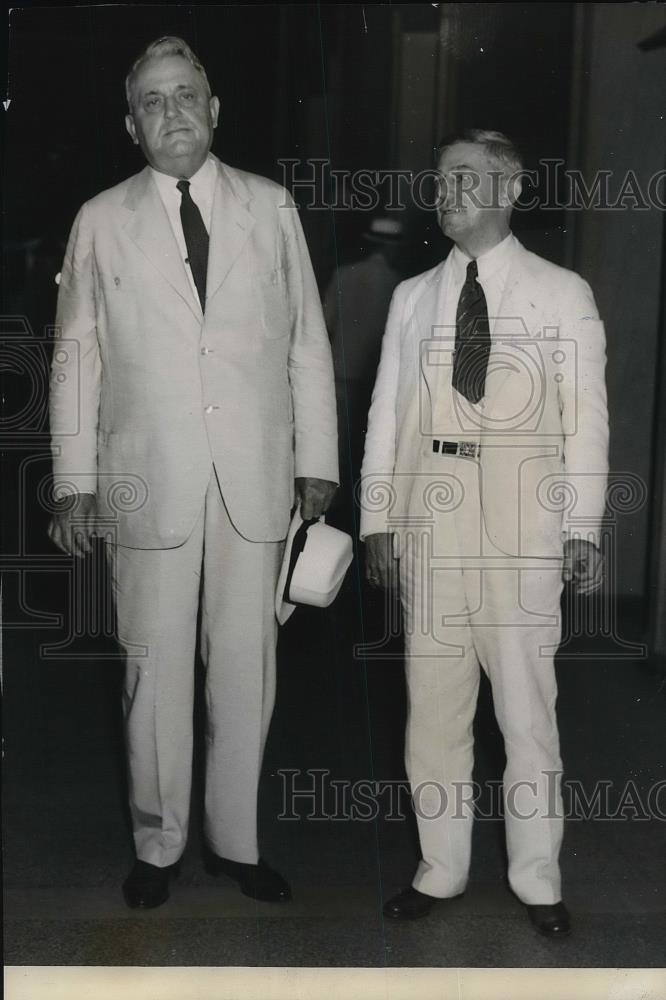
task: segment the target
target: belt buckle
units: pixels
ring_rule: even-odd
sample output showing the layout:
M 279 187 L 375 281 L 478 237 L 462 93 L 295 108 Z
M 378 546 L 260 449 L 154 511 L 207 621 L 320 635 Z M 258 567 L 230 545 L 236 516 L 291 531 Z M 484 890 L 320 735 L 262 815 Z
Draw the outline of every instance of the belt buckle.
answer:
M 473 442 L 460 442 L 459 445 L 458 452 L 461 457 L 468 457 L 475 458 L 477 457 L 478 445 Z

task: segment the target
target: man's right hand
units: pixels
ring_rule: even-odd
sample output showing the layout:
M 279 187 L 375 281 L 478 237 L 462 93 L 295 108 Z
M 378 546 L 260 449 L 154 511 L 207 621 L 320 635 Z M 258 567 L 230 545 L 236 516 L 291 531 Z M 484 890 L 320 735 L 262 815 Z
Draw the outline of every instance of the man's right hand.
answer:
M 96 495 L 89 493 L 75 493 L 62 499 L 59 503 L 62 509 L 55 512 L 49 525 L 48 534 L 52 542 L 61 550 L 67 554 L 82 558 L 92 551 L 91 537 L 95 532 L 95 523 L 97 512 Z
M 372 533 L 365 538 L 366 554 L 366 578 L 372 587 L 379 588 L 397 590 L 398 586 L 398 561 L 393 554 L 393 533 Z

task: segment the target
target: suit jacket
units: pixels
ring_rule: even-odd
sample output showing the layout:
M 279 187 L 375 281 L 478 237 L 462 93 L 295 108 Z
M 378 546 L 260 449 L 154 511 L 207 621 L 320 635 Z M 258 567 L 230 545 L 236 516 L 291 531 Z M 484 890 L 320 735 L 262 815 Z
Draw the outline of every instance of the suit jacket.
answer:
M 483 406 L 474 417 L 461 406 L 461 425 L 480 442 L 480 495 L 486 530 L 494 545 L 511 556 L 550 556 L 561 554 L 563 537 L 575 531 L 598 544 L 603 513 L 608 463 L 608 422 L 604 376 L 605 334 L 590 287 L 576 274 L 534 255 L 516 241 L 498 317 L 490 317 L 492 342 Z M 433 447 L 432 406 L 436 372 L 448 365 L 450 378 L 453 340 L 433 338 L 433 328 L 441 323 L 440 292 L 449 266 L 447 262 L 398 285 L 392 300 L 368 422 L 361 484 L 361 538 L 373 532 L 399 531 L 407 526 L 407 511 L 429 494 L 420 472 L 423 458 Z M 442 457 L 442 476 L 452 469 Z
M 195 299 L 169 220 L 149 168 L 93 198 L 80 209 L 72 230 L 61 275 L 51 387 L 51 423 L 56 491 L 97 491 L 100 515 L 109 519 L 120 544 L 141 548 L 166 548 L 180 545 L 189 535 L 201 508 L 213 461 L 230 517 L 241 535 L 256 542 L 285 538 L 294 497 L 294 475 L 337 480 L 337 428 L 331 356 L 318 293 L 297 211 L 288 193 L 270 180 L 232 168 L 218 161 L 210 236 L 205 317 Z

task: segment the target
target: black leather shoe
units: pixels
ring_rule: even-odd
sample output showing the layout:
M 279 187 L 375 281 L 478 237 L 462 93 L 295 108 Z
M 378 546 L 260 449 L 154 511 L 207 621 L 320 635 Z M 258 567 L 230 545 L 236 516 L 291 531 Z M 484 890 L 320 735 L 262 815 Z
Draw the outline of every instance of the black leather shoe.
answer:
M 254 865 L 236 862 L 219 856 L 210 851 L 206 851 L 205 868 L 211 875 L 225 875 L 238 883 L 242 893 L 256 900 L 271 902 L 283 902 L 291 899 L 291 890 L 289 885 L 279 873 L 272 869 L 260 858 L 258 864 Z
M 530 904 L 526 906 L 529 918 L 536 929 L 542 934 L 549 937 L 564 937 L 570 934 L 571 930 L 569 912 L 562 901 L 552 905 L 536 905 Z
M 137 859 L 122 887 L 125 900 L 129 908 L 154 908 L 163 904 L 169 897 L 169 876 L 176 871 L 176 866 L 158 867 Z
M 423 893 L 410 886 L 385 903 L 383 910 L 385 916 L 400 920 L 416 919 L 427 916 L 435 904 L 442 901 L 442 897 L 434 897 Z M 444 899 L 455 899 L 461 897 L 462 893 L 452 897 L 444 897 Z

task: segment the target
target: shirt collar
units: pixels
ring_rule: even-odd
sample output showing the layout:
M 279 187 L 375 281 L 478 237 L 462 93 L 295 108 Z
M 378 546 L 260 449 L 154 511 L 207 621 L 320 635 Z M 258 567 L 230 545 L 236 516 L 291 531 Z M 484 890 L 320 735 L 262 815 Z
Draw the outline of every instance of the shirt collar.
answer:
M 514 235 L 510 232 L 502 241 L 477 258 L 478 274 L 481 281 L 491 278 L 495 273 L 508 264 L 516 243 Z M 450 257 L 455 278 L 461 281 L 465 281 L 466 270 L 471 258 L 455 244 Z
M 209 155 L 196 173 L 189 178 L 190 186 L 190 192 L 195 202 L 204 197 L 211 200 L 214 186 L 216 173 L 214 159 Z M 177 196 L 180 201 L 181 195 L 177 188 L 178 179 L 156 170 L 151 165 L 150 169 L 160 192 L 163 198 Z

